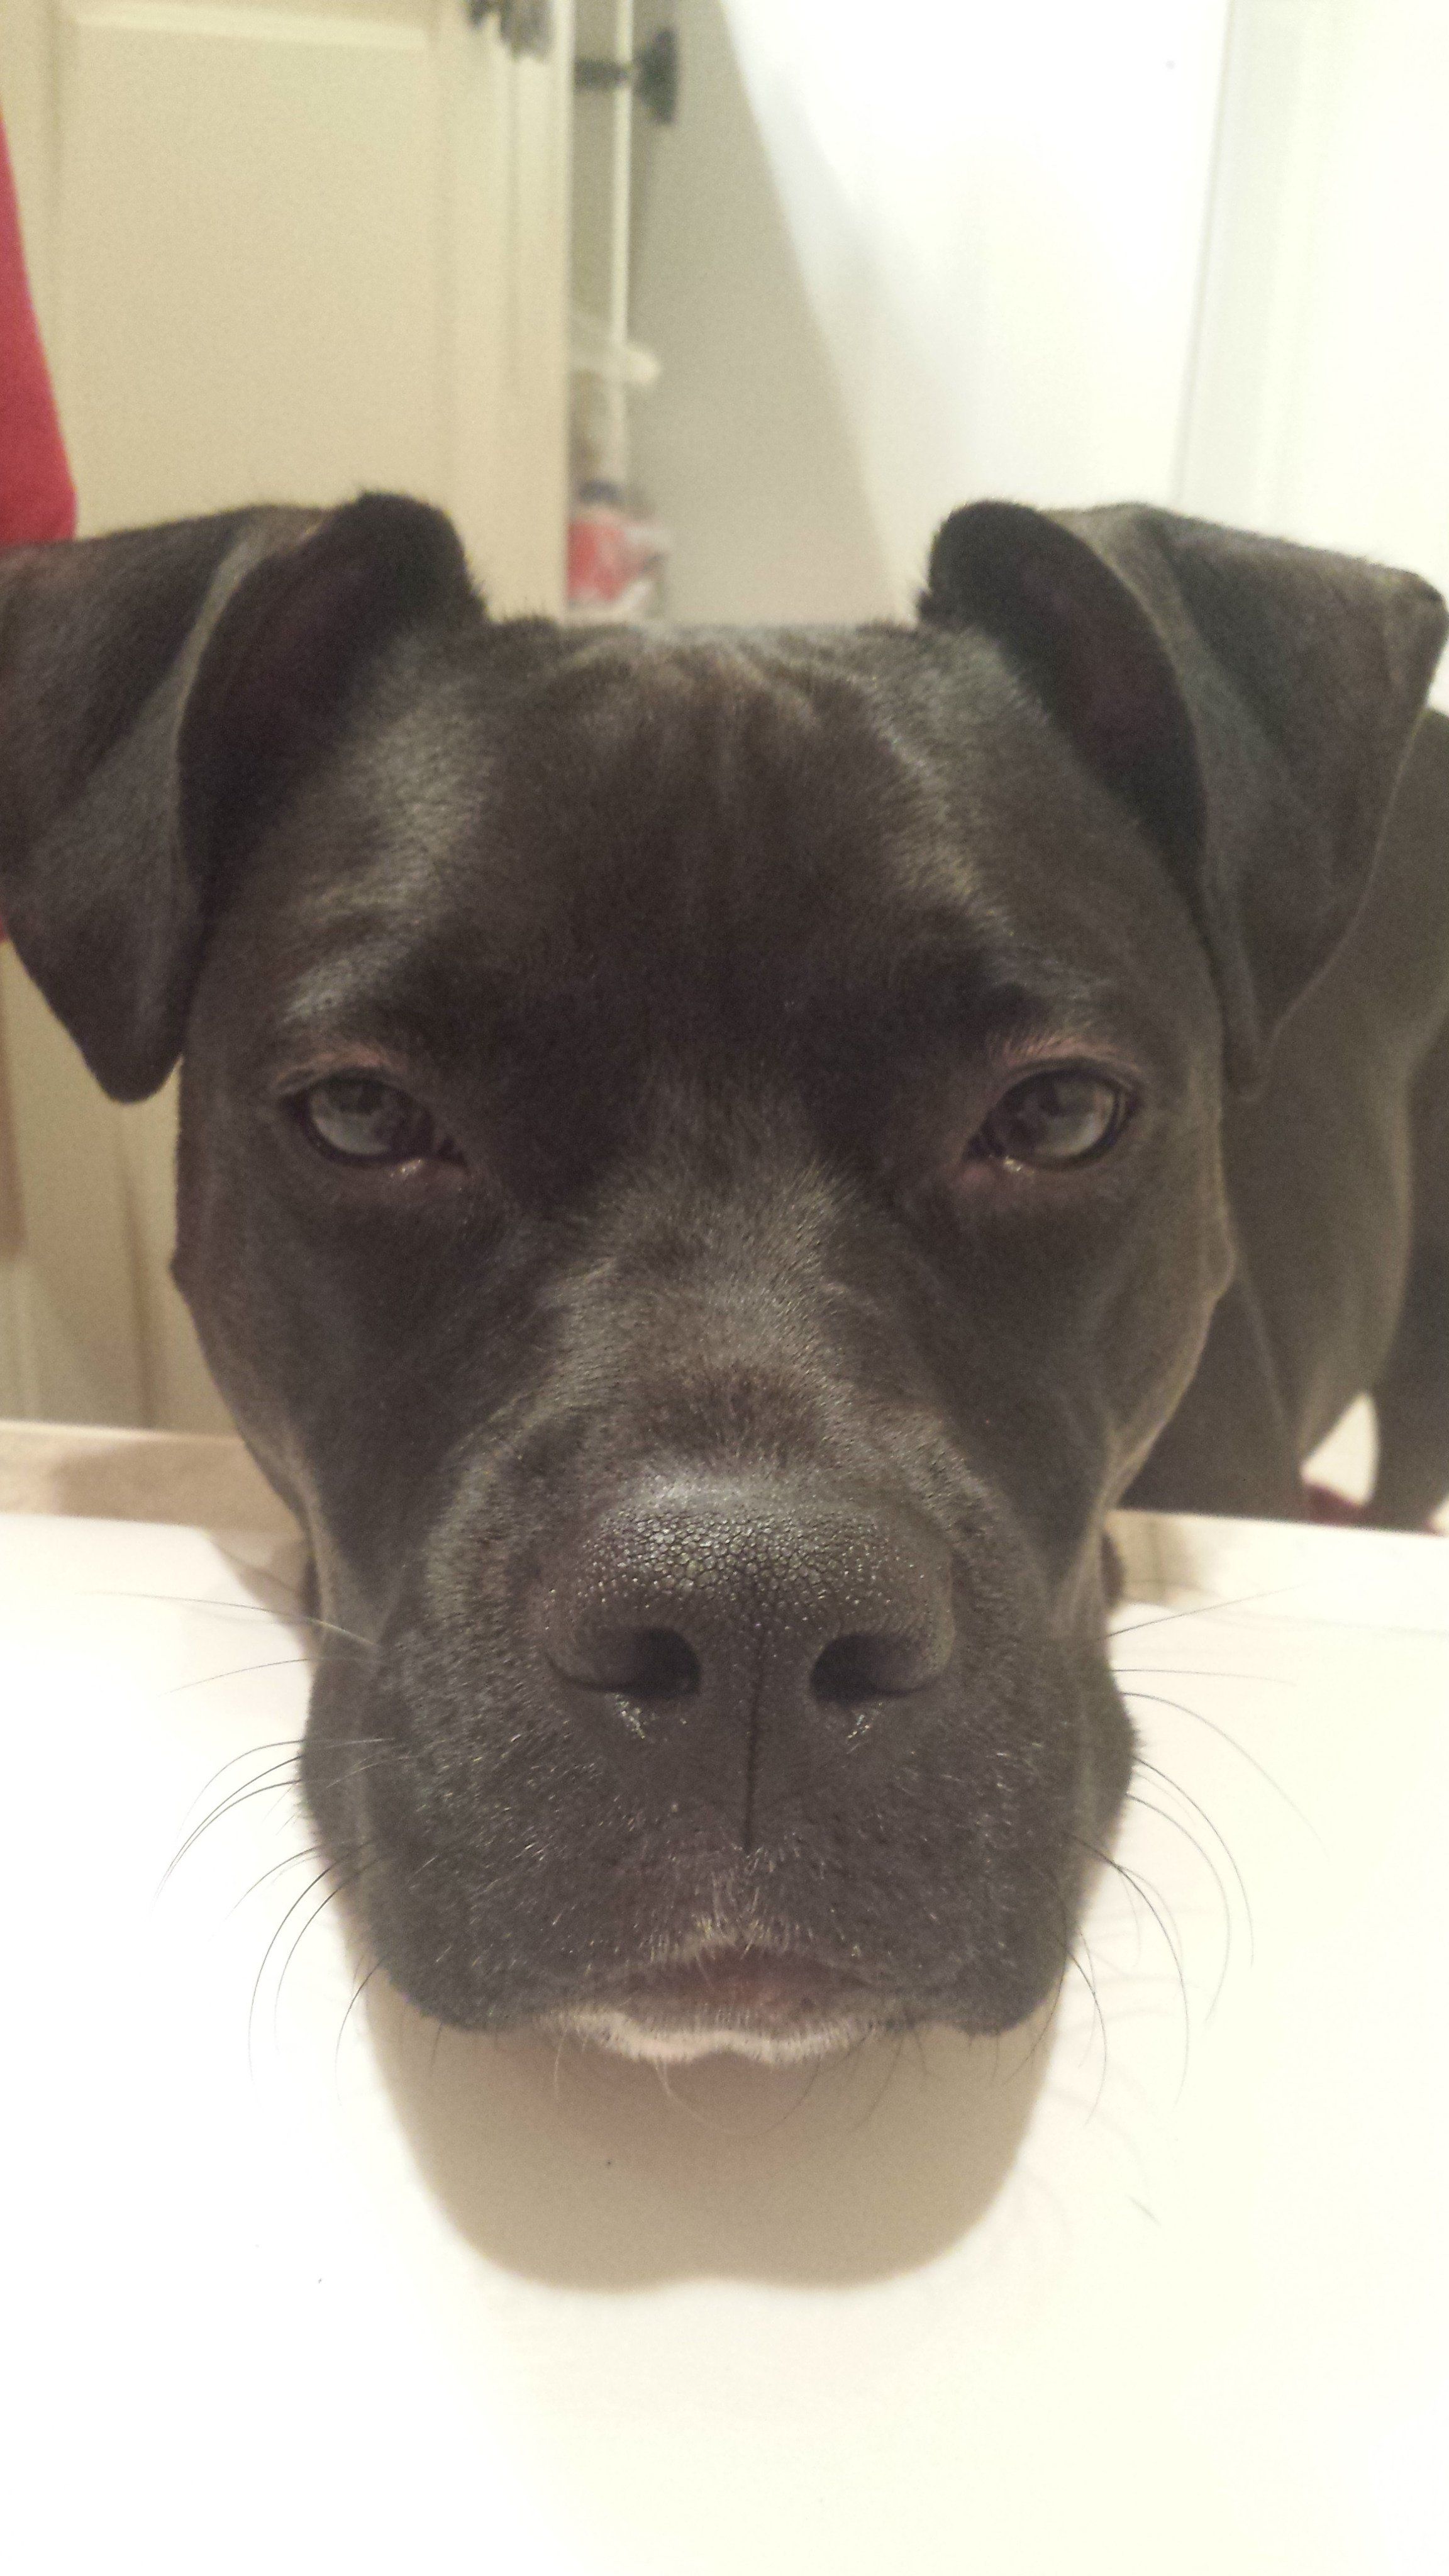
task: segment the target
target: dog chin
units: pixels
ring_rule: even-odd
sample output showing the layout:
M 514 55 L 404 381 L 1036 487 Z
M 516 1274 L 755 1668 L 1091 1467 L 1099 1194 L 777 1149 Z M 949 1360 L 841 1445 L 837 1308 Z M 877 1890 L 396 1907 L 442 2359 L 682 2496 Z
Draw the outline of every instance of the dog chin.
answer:
M 557 2037 L 577 2039 L 630 2059 L 662 2065 L 684 2064 L 727 2052 L 770 2067 L 794 2065 L 840 2053 L 858 2043 L 879 2026 L 873 2016 L 858 2012 L 842 2012 L 766 2029 L 745 2019 L 686 2019 L 658 2021 L 616 2006 L 582 2005 L 550 2017 L 548 2027 Z
M 852 1967 L 813 1956 L 797 1948 L 723 1936 L 717 1922 L 707 1921 L 663 1956 L 637 1965 L 603 1994 L 582 1997 L 549 2016 L 554 2034 L 578 2038 L 630 2058 L 665 2066 L 728 2053 L 768 2066 L 792 2065 L 840 2052 L 880 2025 L 885 1998 L 868 1987 Z

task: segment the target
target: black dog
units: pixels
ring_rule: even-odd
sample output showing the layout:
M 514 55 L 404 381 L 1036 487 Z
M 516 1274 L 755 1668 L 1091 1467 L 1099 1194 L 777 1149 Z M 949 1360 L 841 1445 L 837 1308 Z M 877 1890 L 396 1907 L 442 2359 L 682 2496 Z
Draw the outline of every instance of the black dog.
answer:
M 0 611 L 0 904 L 27 965 L 115 1097 L 150 1092 L 184 1049 L 178 1270 L 213 1368 L 256 1455 L 309 1531 L 327 1620 L 304 1767 L 319 1828 L 393 1979 L 432 2014 L 475 2028 L 542 2019 L 645 2052 L 805 2053 L 874 2026 L 1016 2024 L 1060 1978 L 1084 1874 L 1112 1829 L 1133 1749 L 1104 1653 L 1103 1515 L 1125 1493 L 1180 1507 L 1297 1512 L 1300 1460 L 1359 1389 L 1379 1396 L 1382 1518 L 1417 1521 L 1449 1482 L 1449 724 L 1420 716 L 1446 613 L 1420 580 L 1138 509 L 1055 517 L 988 503 L 947 521 L 915 629 L 663 635 L 487 621 L 446 522 L 418 504 L 373 497 L 328 514 L 264 510 L 11 557 Z

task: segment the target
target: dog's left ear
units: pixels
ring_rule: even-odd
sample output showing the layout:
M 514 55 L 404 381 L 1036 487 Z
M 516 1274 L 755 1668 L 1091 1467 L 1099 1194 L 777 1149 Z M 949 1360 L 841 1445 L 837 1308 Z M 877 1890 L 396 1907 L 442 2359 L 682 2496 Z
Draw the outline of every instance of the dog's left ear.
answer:
M 1449 627 L 1444 601 L 1420 578 L 1333 554 L 1226 530 L 1147 507 L 1055 514 L 989 501 L 956 511 L 936 535 L 920 611 L 925 622 L 981 629 L 1000 645 L 1096 773 L 1126 801 L 1158 844 L 1191 908 L 1213 964 L 1223 1004 L 1229 1073 L 1244 1085 L 1261 1077 L 1275 1030 L 1341 941 L 1365 892 L 1400 770 Z
M 390 649 L 406 651 L 420 635 L 483 620 L 457 537 L 441 512 L 400 495 L 369 494 L 331 511 L 262 507 L 66 544 L 17 549 L 0 557 L 0 912 L 24 964 L 112 1097 L 135 1101 L 159 1086 L 178 1056 L 205 942 L 232 877 L 271 811 L 337 735 L 366 675 Z

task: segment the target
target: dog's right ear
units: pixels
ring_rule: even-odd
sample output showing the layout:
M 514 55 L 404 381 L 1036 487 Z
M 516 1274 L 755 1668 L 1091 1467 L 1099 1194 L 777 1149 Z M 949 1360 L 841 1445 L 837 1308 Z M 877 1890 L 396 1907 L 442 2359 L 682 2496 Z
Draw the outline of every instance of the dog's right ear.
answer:
M 369 495 L 330 512 L 262 508 L 0 556 L 0 916 L 28 970 L 113 1098 L 135 1101 L 157 1088 L 179 1056 L 195 974 L 230 862 L 284 789 L 327 740 L 360 673 L 391 640 L 413 629 L 482 618 L 455 532 L 439 511 L 397 496 Z
M 1276 1030 L 1331 957 L 1362 902 L 1395 789 L 1449 626 L 1444 599 L 1416 575 L 1135 505 L 1055 514 L 990 500 L 957 510 L 936 534 L 921 614 L 930 625 L 975 628 L 995 641 L 1089 766 L 1131 809 L 1160 849 L 1191 911 L 1218 981 L 1229 1075 L 1244 1089 L 1263 1080 Z

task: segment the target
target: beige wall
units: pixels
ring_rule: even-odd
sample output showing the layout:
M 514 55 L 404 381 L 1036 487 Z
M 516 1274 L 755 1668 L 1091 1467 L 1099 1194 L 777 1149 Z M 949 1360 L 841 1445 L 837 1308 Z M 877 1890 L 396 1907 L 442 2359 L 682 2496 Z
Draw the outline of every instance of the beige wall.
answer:
M 0 997 L 0 1417 L 16 1417 L 25 1409 L 27 1393 L 21 1355 L 22 1324 L 19 1282 L 19 1268 L 23 1239 L 15 1140 L 7 1087 L 2 993 Z

